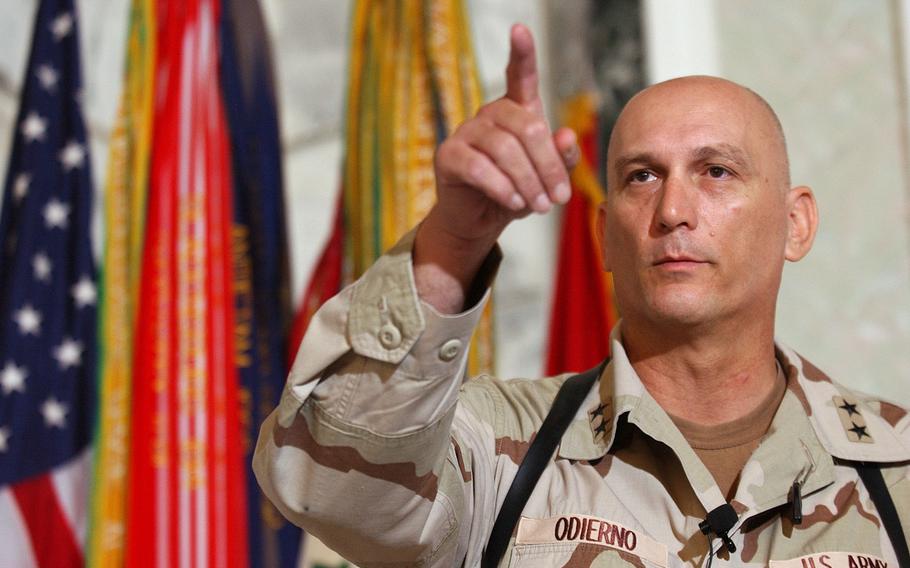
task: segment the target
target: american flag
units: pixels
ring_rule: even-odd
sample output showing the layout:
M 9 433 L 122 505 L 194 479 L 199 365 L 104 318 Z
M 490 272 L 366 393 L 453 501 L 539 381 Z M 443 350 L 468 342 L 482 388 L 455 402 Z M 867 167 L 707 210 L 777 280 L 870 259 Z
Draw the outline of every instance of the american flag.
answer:
M 81 78 L 76 12 L 73 0 L 41 0 L 37 15 L 5 184 L 0 219 L 0 550 L 6 566 L 82 566 L 90 457 L 88 449 L 95 409 L 96 273 L 90 237 L 92 189 L 87 137 L 80 106 Z

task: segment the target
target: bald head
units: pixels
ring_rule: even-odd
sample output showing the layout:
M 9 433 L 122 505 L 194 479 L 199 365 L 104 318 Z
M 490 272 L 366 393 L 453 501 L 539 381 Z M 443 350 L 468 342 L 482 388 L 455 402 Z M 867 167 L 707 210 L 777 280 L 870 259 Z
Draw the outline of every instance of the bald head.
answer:
M 599 211 L 604 266 L 613 273 L 617 303 L 624 319 L 624 334 L 630 327 L 651 328 L 652 337 L 666 337 L 668 333 L 702 333 L 706 326 L 721 325 L 735 331 L 754 324 L 771 338 L 777 293 L 785 260 L 797 261 L 808 252 L 817 226 L 817 209 L 809 187 L 789 187 L 786 147 L 778 119 L 765 101 L 750 90 L 726 80 L 709 77 L 688 77 L 660 83 L 641 92 L 626 105 L 612 132 L 608 153 L 608 194 Z
M 608 150 L 608 180 L 618 161 L 629 156 L 620 156 L 619 145 L 623 145 L 624 152 L 631 141 L 630 136 L 652 136 L 658 129 L 683 134 L 691 133 L 694 129 L 718 126 L 733 136 L 740 137 L 745 150 L 754 150 L 760 154 L 761 175 L 767 177 L 770 184 L 784 191 L 790 187 L 789 163 L 784 133 L 779 119 L 769 103 L 754 91 L 729 80 L 708 76 L 690 76 L 670 80 L 653 85 L 636 94 L 624 107 L 611 134 Z M 654 139 L 653 143 L 672 143 L 672 139 Z M 667 124 L 672 120 L 677 124 Z

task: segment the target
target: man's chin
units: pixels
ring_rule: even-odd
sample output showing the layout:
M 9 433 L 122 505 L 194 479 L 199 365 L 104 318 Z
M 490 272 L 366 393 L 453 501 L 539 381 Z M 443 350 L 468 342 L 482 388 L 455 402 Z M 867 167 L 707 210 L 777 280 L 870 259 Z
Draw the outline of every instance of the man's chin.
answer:
M 710 307 L 706 303 L 702 295 L 679 293 L 656 299 L 650 306 L 651 315 L 650 320 L 672 327 L 683 326 L 687 327 L 703 325 L 712 319 Z

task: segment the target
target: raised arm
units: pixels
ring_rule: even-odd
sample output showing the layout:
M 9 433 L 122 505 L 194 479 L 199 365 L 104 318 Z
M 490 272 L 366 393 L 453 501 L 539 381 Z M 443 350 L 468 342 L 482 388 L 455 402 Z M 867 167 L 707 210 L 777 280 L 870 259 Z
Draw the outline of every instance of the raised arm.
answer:
M 533 39 L 526 28 L 516 25 L 512 31 L 507 95 L 487 105 L 440 146 L 435 162 L 438 201 L 414 235 L 410 234 L 375 263 L 362 278 L 325 304 L 311 321 L 279 405 L 262 426 L 253 465 L 264 492 L 286 517 L 360 566 L 450 566 L 479 557 L 495 507 L 494 440 L 483 398 L 456 410 L 469 341 L 483 307 L 484 285 L 488 279 L 476 277 L 503 229 L 510 221 L 569 199 L 567 166 L 577 157 L 574 134 L 568 130 L 551 133 L 544 120 L 538 89 Z
M 539 92 L 539 83 L 534 42 L 528 29 L 517 23 L 511 30 L 510 58 L 506 71 L 507 92 L 504 96 L 482 107 L 475 117 L 461 125 L 438 149 L 435 161 L 437 202 L 421 225 L 414 244 L 414 272 L 418 293 L 422 299 L 443 313 L 457 313 L 465 308 L 466 295 L 480 266 L 507 225 L 512 221 L 533 212 L 546 213 L 555 203 L 564 204 L 570 197 L 568 169 L 573 167 L 579 156 L 574 132 L 565 128 L 552 132 L 546 122 Z

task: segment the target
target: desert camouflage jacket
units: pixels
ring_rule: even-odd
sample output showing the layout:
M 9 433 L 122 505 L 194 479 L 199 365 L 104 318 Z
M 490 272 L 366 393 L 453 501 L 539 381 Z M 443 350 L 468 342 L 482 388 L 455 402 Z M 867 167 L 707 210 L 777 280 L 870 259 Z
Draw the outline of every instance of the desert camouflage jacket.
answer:
M 457 316 L 442 316 L 417 298 L 411 265 L 411 240 L 407 237 L 357 281 L 322 307 L 309 327 L 278 407 L 262 426 L 253 465 L 262 488 L 283 514 L 360 566 L 478 566 L 495 517 L 520 462 L 565 377 L 503 381 L 483 376 L 463 383 L 466 348 L 484 302 Z M 644 388 L 614 334 L 612 360 L 580 408 L 530 498 L 501 567 L 705 566 L 710 548 L 720 549 L 720 541 L 703 536 L 698 526 L 708 512 L 726 502 L 714 480 L 666 414 Z M 836 383 L 795 352 L 778 343 L 777 354 L 789 386 L 770 429 L 742 471 L 733 502 L 739 519 L 731 534 L 737 552 L 715 554 L 714 565 L 816 568 L 897 566 L 895 554 L 869 495 L 850 463 L 854 461 L 879 462 L 906 531 L 910 531 L 910 418 L 903 408 L 854 393 Z M 803 518 L 800 525 L 792 521 L 790 495 L 794 482 L 801 485 Z

